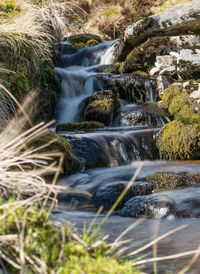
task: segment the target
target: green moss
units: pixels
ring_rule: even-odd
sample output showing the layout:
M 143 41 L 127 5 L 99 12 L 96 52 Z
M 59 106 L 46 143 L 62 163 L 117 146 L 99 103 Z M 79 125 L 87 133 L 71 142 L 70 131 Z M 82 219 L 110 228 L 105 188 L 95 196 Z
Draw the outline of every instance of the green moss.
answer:
M 63 167 L 64 171 L 65 174 L 69 174 L 74 173 L 79 171 L 83 168 L 82 164 L 78 161 L 74 154 L 73 150 L 70 144 L 67 140 L 67 139 L 49 130 L 46 130 L 44 134 L 39 136 L 30 143 L 29 142 L 28 146 L 38 147 L 36 148 L 49 144 L 49 145 L 44 148 L 43 147 L 40 151 L 44 152 L 53 151 L 63 153 L 64 157 Z
M 166 88 L 163 94 L 162 101 L 163 106 L 166 108 L 168 108 L 173 98 L 174 98 L 178 95 L 180 94 L 181 90 L 180 86 L 176 84 L 174 84 L 170 85 L 167 89 Z
M 153 192 L 157 192 L 166 190 L 170 190 L 179 189 L 185 187 L 190 187 L 195 185 L 199 183 L 200 179 L 200 175 L 198 174 L 189 173 L 183 172 L 178 173 L 170 172 L 159 172 L 145 178 L 146 181 L 153 183 Z
M 93 39 L 90 39 L 92 40 L 88 40 L 86 43 L 86 46 L 91 46 L 91 47 L 99 44 L 99 42 Z
M 183 60 L 179 60 L 179 66 L 180 70 L 179 71 L 179 75 L 182 79 L 186 80 L 191 79 L 199 79 L 200 71 L 200 65 L 192 64 L 192 62 Z
M 196 116 L 192 119 L 193 123 L 188 124 L 189 120 L 185 119 L 176 120 L 165 125 L 161 130 L 158 137 L 157 144 L 161 158 L 173 160 L 178 159 L 182 160 L 187 159 L 200 159 L 200 152 L 199 148 L 200 142 L 200 123 L 195 122 L 195 118 L 197 120 Z
M 169 106 L 169 113 L 175 117 L 181 116 L 180 115 L 180 113 L 183 112 L 183 114 L 189 115 L 193 113 L 193 109 L 191 104 L 191 111 L 190 108 L 190 102 L 188 101 L 189 97 L 189 95 L 185 92 L 186 93 L 182 93 L 172 98 L 171 102 Z M 188 109 L 189 113 L 187 114 L 186 112 Z
M 78 35 L 72 36 L 67 38 L 70 43 L 77 49 L 80 49 L 86 46 L 94 46 L 98 44 L 99 42 L 97 40 L 93 39 L 91 35 L 83 34 L 85 35 Z
M 79 43 L 75 43 L 73 44 L 76 49 L 80 49 L 85 47 L 85 44 L 81 42 Z
M 27 67 L 26 65 L 22 63 L 19 67 L 19 69 L 10 74 L 8 85 L 9 91 L 10 89 L 12 93 L 15 97 L 17 99 L 20 101 L 27 95 L 30 90 L 29 82 L 28 77 L 28 72 Z
M 102 123 L 96 122 L 82 122 L 80 123 L 69 123 L 59 124 L 56 126 L 56 130 L 57 132 L 62 131 L 86 131 L 92 129 L 103 128 L 106 126 Z

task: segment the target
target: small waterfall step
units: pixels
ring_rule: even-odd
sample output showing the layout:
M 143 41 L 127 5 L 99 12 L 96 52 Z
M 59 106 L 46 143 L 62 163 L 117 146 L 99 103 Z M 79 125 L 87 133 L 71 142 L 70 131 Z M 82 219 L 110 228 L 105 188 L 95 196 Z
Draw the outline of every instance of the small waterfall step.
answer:
M 125 130 L 121 130 L 118 127 L 116 130 L 112 130 L 112 128 L 105 130 L 99 130 L 95 132 L 75 133 L 59 133 L 63 136 L 70 142 L 72 146 L 77 157 L 85 160 L 87 169 L 95 168 L 100 167 L 110 167 L 129 164 L 133 161 L 148 159 L 154 159 L 158 158 L 158 153 L 155 142 L 157 132 L 160 130 L 160 127 L 151 128 L 133 129 Z

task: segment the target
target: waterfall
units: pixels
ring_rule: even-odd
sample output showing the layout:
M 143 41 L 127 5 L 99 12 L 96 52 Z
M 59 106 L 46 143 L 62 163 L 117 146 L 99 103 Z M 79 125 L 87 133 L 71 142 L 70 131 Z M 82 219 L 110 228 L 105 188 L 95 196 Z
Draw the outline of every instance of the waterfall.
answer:
M 113 55 L 115 47 L 115 43 L 119 40 L 113 41 L 107 41 L 99 44 L 93 47 L 87 46 L 75 53 L 71 54 L 65 54 L 62 58 L 63 68 L 56 68 L 56 73 L 60 81 L 61 89 L 61 96 L 58 103 L 57 111 L 58 115 L 57 119 L 57 123 L 79 122 L 79 107 L 82 102 L 94 92 L 102 90 L 103 88 L 100 81 L 95 78 L 98 73 L 94 70 L 99 66 L 112 64 L 114 60 L 114 56 Z

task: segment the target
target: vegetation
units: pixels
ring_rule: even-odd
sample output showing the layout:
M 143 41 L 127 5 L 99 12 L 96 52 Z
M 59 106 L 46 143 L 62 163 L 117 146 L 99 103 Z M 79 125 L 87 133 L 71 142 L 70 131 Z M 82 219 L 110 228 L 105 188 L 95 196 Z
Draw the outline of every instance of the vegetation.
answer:
M 90 100 L 92 101 L 88 104 L 88 105 L 85 110 L 84 116 L 84 120 L 89 121 L 97 121 L 106 125 L 106 127 L 110 123 L 114 110 L 116 110 L 120 105 L 119 99 L 118 99 L 116 94 L 109 90 L 105 90 L 103 91 L 97 92 L 92 95 Z
M 90 237 L 86 232 L 82 235 L 75 234 L 68 224 L 67 226 L 60 224 L 60 228 L 48 220 L 49 216 L 48 212 L 36 205 L 31 206 L 29 205 L 15 207 L 18 202 L 14 199 L 10 199 L 7 203 L 0 205 L 1 216 L 5 216 L 0 222 L 0 236 L 3 241 L 1 241 L 1 255 L 4 268 L 8 273 L 19 273 L 19 271 L 26 273 L 72 273 L 77 274 L 81 272 L 91 274 L 96 273 L 140 273 L 140 271 L 133 268 L 131 261 L 116 260 L 111 255 L 106 243 L 101 237 L 97 238 Z
M 171 159 L 169 160 L 179 159 L 183 160 L 184 159 L 199 159 L 200 157 L 199 144 L 200 146 L 200 118 L 199 117 L 194 120 L 199 121 L 198 123 L 194 123 L 192 118 L 190 122 L 189 119 L 175 120 L 165 125 L 161 130 L 158 137 L 157 144 L 159 151 L 161 157 L 165 159 Z
M 183 172 L 178 173 L 168 172 L 159 172 L 145 178 L 146 181 L 153 183 L 153 192 L 158 192 L 166 190 L 172 190 L 186 187 L 191 186 L 193 186 L 199 183 L 200 177 L 200 175 L 199 174 L 195 174 Z

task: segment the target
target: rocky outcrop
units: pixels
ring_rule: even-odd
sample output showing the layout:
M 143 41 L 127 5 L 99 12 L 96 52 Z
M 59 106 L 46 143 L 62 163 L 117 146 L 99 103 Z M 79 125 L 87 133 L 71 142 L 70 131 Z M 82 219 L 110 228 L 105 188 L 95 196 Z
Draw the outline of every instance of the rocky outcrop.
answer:
M 101 80 L 102 84 L 105 89 L 110 89 L 120 96 L 118 97 L 129 102 L 139 102 L 152 101 L 156 100 L 157 96 L 156 89 L 156 82 L 154 78 L 147 79 L 147 77 L 140 74 L 125 74 L 117 75 L 107 74 L 97 75 L 97 79 Z
M 132 47 L 135 47 L 141 44 L 145 41 L 150 37 L 155 36 L 170 36 L 186 34 L 200 34 L 200 4 L 199 0 L 193 0 L 193 1 L 183 4 L 178 5 L 161 13 L 150 16 L 144 19 L 138 21 L 132 25 L 128 27 L 125 31 L 124 38 L 126 44 L 131 44 Z
M 105 90 L 103 91 L 97 92 L 92 95 L 90 99 L 90 103 L 88 105 L 85 110 L 84 119 L 86 121 L 97 121 L 106 125 L 109 125 L 110 122 L 114 111 L 120 106 L 120 103 L 118 98 L 117 95 L 110 90 Z

